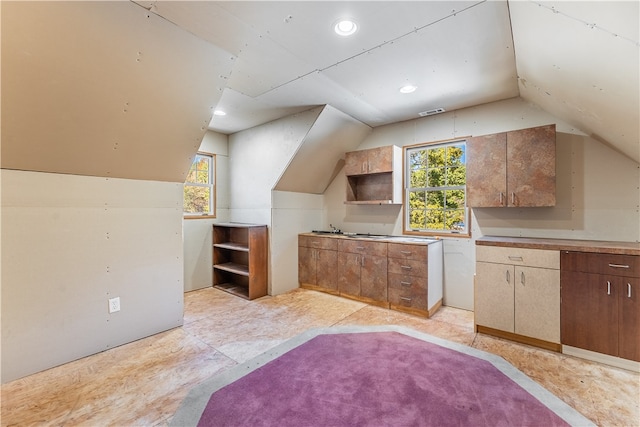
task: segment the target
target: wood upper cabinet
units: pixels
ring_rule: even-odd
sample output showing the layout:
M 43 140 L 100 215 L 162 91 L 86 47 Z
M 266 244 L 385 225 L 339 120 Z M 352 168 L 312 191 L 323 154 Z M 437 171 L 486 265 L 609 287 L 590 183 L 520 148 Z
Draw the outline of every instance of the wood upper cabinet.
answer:
M 556 149 L 555 124 L 545 126 L 469 138 L 466 145 L 467 165 L 467 202 L 470 207 L 534 207 L 555 206 Z
M 345 153 L 345 173 L 347 176 L 368 174 L 377 173 L 392 172 L 394 168 L 393 162 L 394 158 L 393 146 L 387 146 Z
M 566 345 L 640 362 L 640 300 L 638 296 L 640 289 L 640 257 L 636 256 L 563 251 L 561 255 L 561 275 L 562 315 L 561 319 L 562 343 Z
M 350 204 L 402 204 L 402 151 L 400 147 L 394 146 L 386 146 L 370 149 L 345 153 L 345 174 L 347 178 L 346 199 L 345 203 Z

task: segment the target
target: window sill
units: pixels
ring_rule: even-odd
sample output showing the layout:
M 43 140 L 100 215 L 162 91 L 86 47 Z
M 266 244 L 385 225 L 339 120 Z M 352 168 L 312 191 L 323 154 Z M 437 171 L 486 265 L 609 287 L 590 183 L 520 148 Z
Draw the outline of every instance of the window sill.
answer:
M 215 215 L 185 215 L 184 214 L 183 219 L 187 220 L 202 219 L 215 219 L 218 217 Z

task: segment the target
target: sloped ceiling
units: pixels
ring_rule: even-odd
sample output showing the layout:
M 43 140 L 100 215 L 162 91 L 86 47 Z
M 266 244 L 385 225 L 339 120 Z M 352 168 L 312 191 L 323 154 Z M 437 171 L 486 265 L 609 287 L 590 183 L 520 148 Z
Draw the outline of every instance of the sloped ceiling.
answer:
M 417 118 L 420 112 L 437 108 L 449 111 L 513 97 L 521 96 L 637 161 L 640 157 L 639 116 L 639 1 L 570 1 L 548 2 L 519 0 L 515 1 L 284 1 L 234 1 L 192 2 L 140 1 L 140 5 L 238 57 L 217 108 L 227 111 L 227 116 L 212 118 L 210 129 L 229 134 L 317 105 L 329 104 L 371 127 Z M 341 17 L 350 17 L 357 21 L 360 30 L 351 38 L 341 38 L 332 33 L 332 25 Z M 418 86 L 416 93 L 401 95 L 397 89 L 408 83 Z
M 2 2 L 2 141 L 1 168 L 109 177 L 183 182 L 231 71 L 234 56 L 130 2 Z
M 260 1 L 18 2 L 2 1 L 2 168 L 172 181 L 182 181 L 206 128 L 229 134 L 318 106 L 327 104 L 370 127 L 417 118 L 421 112 L 437 108 L 453 110 L 519 96 L 535 104 L 636 161 L 640 161 L 639 1 L 480 1 Z M 333 34 L 332 25 L 340 18 L 351 17 L 360 25 L 355 35 L 346 39 Z M 411 94 L 400 94 L 398 89 L 409 82 L 419 88 Z M 227 111 L 224 117 L 212 116 L 213 108 Z

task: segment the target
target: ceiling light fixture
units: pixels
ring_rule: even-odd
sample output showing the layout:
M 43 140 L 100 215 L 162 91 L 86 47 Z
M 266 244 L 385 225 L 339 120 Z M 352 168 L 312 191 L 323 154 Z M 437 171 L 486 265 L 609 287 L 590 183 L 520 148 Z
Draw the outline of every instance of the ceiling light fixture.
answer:
M 215 116 L 225 116 L 226 114 L 227 113 L 221 110 L 215 110 L 214 113 Z
M 338 35 L 343 36 L 348 36 L 353 34 L 357 31 L 358 27 L 356 23 L 352 20 L 348 19 L 341 19 L 334 24 L 334 30 Z
M 413 93 L 417 88 L 417 86 L 411 85 L 406 85 L 402 87 L 398 90 L 402 93 L 405 94 Z

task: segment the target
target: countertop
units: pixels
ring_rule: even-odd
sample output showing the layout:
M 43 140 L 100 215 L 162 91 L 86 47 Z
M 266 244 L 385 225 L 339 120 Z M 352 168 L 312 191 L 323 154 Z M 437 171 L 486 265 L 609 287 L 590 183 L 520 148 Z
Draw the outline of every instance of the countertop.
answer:
M 640 255 L 640 243 L 634 242 L 601 241 L 589 240 L 556 239 L 542 238 L 507 237 L 490 236 L 484 236 L 476 240 L 476 245 L 494 246 L 528 248 L 532 249 L 561 250 L 629 255 Z
M 331 238 L 338 239 L 359 240 L 386 243 L 417 244 L 415 245 L 428 245 L 442 241 L 435 238 L 431 238 L 412 236 L 389 236 L 373 235 L 374 236 L 359 235 L 339 234 L 306 232 L 308 233 L 299 233 L 300 236 Z

